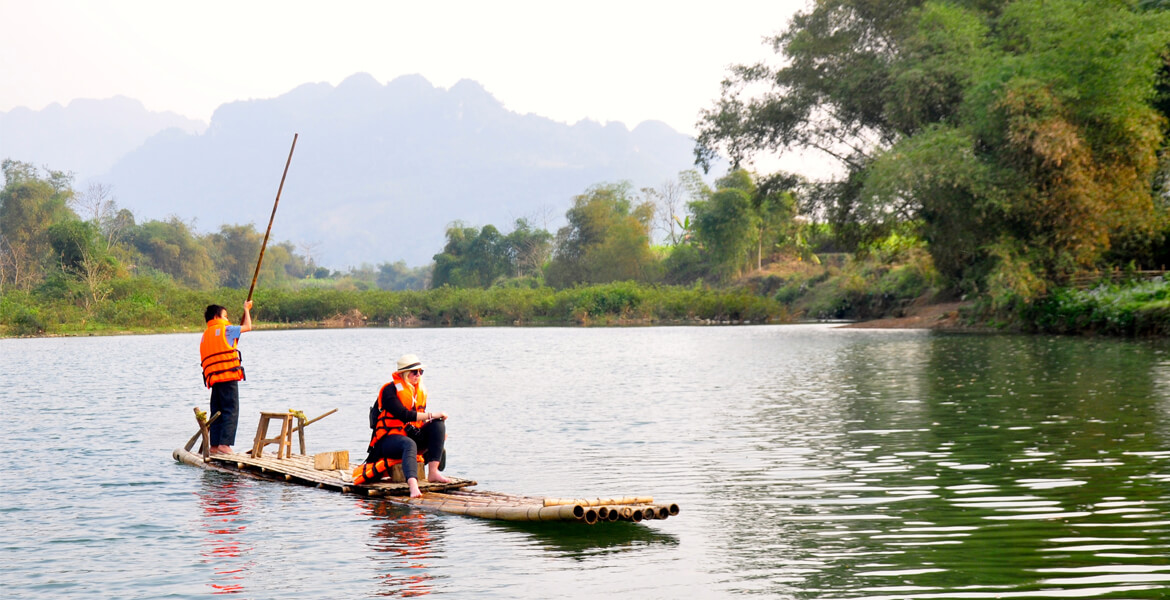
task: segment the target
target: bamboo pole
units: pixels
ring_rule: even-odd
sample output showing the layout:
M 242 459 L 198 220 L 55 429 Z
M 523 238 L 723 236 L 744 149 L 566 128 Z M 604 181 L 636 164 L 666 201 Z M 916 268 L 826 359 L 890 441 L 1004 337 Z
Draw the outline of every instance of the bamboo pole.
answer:
M 299 424 L 293 428 L 290 434 L 295 432 L 300 431 L 305 427 L 337 412 L 338 411 L 337 407 L 317 417 L 307 421 L 302 425 Z
M 543 502 L 545 506 L 549 506 L 567 504 L 578 504 L 584 506 L 619 505 L 626 504 L 649 504 L 653 502 L 653 497 L 644 497 L 600 498 L 590 499 L 550 498 L 544 498 Z
M 294 133 L 294 137 L 278 189 L 267 229 L 263 240 L 258 259 L 247 298 L 249 302 L 252 298 L 262 261 L 270 234 L 280 197 L 287 174 L 297 139 L 299 134 Z

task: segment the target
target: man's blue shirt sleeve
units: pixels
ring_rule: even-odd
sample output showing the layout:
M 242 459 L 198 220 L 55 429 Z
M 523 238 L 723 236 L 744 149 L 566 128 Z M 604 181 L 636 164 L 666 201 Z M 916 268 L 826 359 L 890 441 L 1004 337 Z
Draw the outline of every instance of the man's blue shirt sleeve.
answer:
M 234 345 L 237 341 L 241 334 L 241 327 L 236 325 L 228 325 L 226 328 L 226 333 L 227 341 L 229 345 Z

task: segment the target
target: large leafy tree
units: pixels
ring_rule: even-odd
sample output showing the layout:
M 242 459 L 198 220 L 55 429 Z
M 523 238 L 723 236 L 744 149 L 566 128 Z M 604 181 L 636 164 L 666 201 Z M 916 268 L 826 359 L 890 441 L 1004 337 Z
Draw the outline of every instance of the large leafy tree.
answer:
M 513 231 L 503 238 L 505 249 L 513 268 L 513 276 L 518 277 L 541 277 L 543 267 L 551 254 L 553 237 L 547 230 L 534 228 L 526 219 L 516 219 Z
M 792 235 L 793 218 L 796 214 L 796 202 L 791 190 L 798 183 L 798 178 L 782 174 L 767 177 L 759 180 L 746 170 L 736 169 L 716 181 L 714 191 L 707 190 L 688 205 L 692 214 L 691 233 L 707 266 L 708 273 L 722 279 L 737 275 L 747 269 L 762 267 L 764 259 Z
M 175 216 L 166 221 L 149 221 L 133 228 L 127 235 L 128 240 L 140 254 L 140 271 L 151 269 L 168 274 L 184 285 L 198 289 L 207 289 L 219 283 L 209 252 L 187 225 Z
M 739 273 L 747 266 L 750 253 L 758 240 L 759 216 L 753 211 L 752 200 L 756 187 L 748 172 L 737 169 L 717 182 L 715 191 L 706 198 L 693 201 L 689 204 L 693 217 L 692 231 L 696 242 L 707 256 L 717 275 L 725 277 Z
M 1142 10 L 1125 0 L 1054 0 L 922 2 L 915 0 L 825 0 L 793 19 L 789 29 L 772 40 L 787 62 L 781 67 L 754 65 L 735 68 L 718 105 L 704 113 L 697 151 L 700 162 L 725 151 L 737 162 L 757 152 L 780 152 L 794 148 L 818 148 L 840 159 L 846 175 L 820 188 L 821 211 L 857 240 L 882 233 L 892 222 L 919 222 L 940 271 L 976 286 L 1029 297 L 1043 290 L 1045 282 L 1095 262 L 1118 236 L 1130 235 L 1150 220 L 1153 209 L 1150 190 L 1166 120 L 1151 106 L 1170 37 L 1170 15 L 1160 9 Z M 762 84 L 769 90 L 760 97 L 747 92 Z
M 26 289 L 42 280 L 45 268 L 54 261 L 49 229 L 56 224 L 77 220 L 77 216 L 66 205 L 73 194 L 69 186 L 72 177 L 67 173 L 50 170 L 47 177 L 41 177 L 38 169 L 27 163 L 6 159 L 2 164 L 6 185 L 0 192 L 0 285 L 10 283 Z
M 506 243 L 503 236 L 494 225 L 486 225 L 479 230 L 456 223 L 448 228 L 446 234 L 447 242 L 442 253 L 434 256 L 435 263 L 432 279 L 432 287 L 447 285 L 454 287 L 489 287 L 499 278 L 508 276 L 512 271 Z
M 657 261 L 650 247 L 650 229 L 655 210 L 652 202 L 638 202 L 628 182 L 595 185 L 574 199 L 574 204 L 566 213 L 568 224 L 558 231 L 554 256 L 545 276 L 551 285 L 562 287 L 583 283 L 598 283 L 629 280 L 649 281 L 656 277 Z

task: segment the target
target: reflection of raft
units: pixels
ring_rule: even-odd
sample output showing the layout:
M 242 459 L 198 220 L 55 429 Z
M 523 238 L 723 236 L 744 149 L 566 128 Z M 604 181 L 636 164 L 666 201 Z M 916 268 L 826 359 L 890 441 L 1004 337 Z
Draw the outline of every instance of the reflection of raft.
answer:
M 292 412 L 277 439 L 266 439 L 267 421 L 263 416 L 277 413 L 263 413 L 253 449 L 247 453 L 206 455 L 207 421 L 196 408 L 200 431 L 184 448 L 178 448 L 172 454 L 177 461 L 209 470 L 234 473 L 373 497 L 382 497 L 389 502 L 453 514 L 510 521 L 579 521 L 591 524 L 601 521 L 640 521 L 667 518 L 679 513 L 677 504 L 654 503 L 651 497 L 567 499 L 511 495 L 493 492 L 461 489 L 476 485 L 476 481 L 454 478 L 448 483 L 432 483 L 419 480 L 422 497 L 410 498 L 407 483 L 382 480 L 370 484 L 354 485 L 348 465 L 335 469 L 318 468 L 313 456 L 305 454 L 304 427 L 334 411 L 310 421 L 298 413 L 298 425 L 291 427 Z M 291 454 L 292 433 L 299 433 L 301 454 Z M 262 449 L 265 445 L 283 442 L 274 455 L 265 455 Z M 201 454 L 190 451 L 198 437 L 204 437 Z

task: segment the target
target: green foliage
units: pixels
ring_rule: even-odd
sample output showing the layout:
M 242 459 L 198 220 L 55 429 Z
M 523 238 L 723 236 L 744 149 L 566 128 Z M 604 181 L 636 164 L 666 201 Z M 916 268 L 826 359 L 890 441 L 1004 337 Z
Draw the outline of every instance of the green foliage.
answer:
M 556 240 L 556 253 L 548 268 L 546 276 L 549 283 L 556 287 L 566 287 L 583 283 L 598 283 L 623 280 L 652 281 L 658 277 L 657 262 L 650 246 L 650 225 L 654 212 L 653 204 L 647 201 L 637 204 L 628 183 L 596 185 L 574 199 L 574 204 L 565 215 L 569 223 L 558 232 Z
M 442 253 L 435 255 L 432 286 L 477 287 L 485 288 L 507 278 L 539 275 L 550 250 L 552 237 L 547 231 L 533 229 L 525 219 L 515 221 L 515 229 L 505 237 L 493 225 L 486 225 L 480 230 L 455 224 L 447 229 L 447 242 Z
M 165 221 L 150 221 L 136 227 L 127 234 L 127 238 L 142 258 L 142 264 L 161 272 L 169 274 L 182 284 L 198 289 L 209 289 L 218 283 L 219 279 L 207 248 L 201 243 L 187 225 L 175 217 Z
M 702 247 L 709 259 L 714 272 L 718 277 L 729 278 L 741 272 L 746 266 L 748 252 L 754 245 L 757 219 L 753 213 L 751 191 L 730 187 L 716 190 L 709 199 L 692 202 L 690 206 L 694 216 L 693 229 L 696 243 Z
M 889 316 L 900 316 L 903 310 L 916 302 L 935 299 L 943 293 L 942 280 L 929 254 L 918 244 L 901 236 L 891 236 L 899 239 L 893 239 L 884 244 L 885 250 L 871 252 L 866 256 L 848 261 L 843 267 L 834 267 L 815 272 L 807 279 L 793 278 L 775 293 L 774 298 L 792 306 L 809 317 L 821 319 L 865 319 Z
M 900 223 L 916 221 L 938 268 L 953 286 L 997 295 L 996 303 L 1025 302 L 1074 271 L 1095 265 L 1111 247 L 1147 248 L 1167 203 L 1154 206 L 1151 183 L 1159 181 L 1157 151 L 1165 140 L 1169 80 L 1170 14 L 1149 2 L 1135 12 L 1133 3 L 1110 0 L 1043 0 L 954 2 L 831 0 L 810 5 L 772 43 L 783 59 L 781 66 L 751 65 L 735 67 L 716 106 L 704 112 L 696 153 L 703 162 L 725 151 L 736 164 L 754 154 L 813 148 L 835 156 L 846 169 L 842 179 L 813 187 L 807 199 L 830 219 L 847 248 L 881 239 Z
M 27 292 L 12 291 L 0 297 L 0 324 L 4 324 L 4 333 L 8 335 L 19 336 L 38 335 L 44 333 L 47 328 L 46 324 L 41 315 L 41 311 Z
M 0 192 L 0 287 L 10 284 L 26 290 L 43 280 L 44 270 L 52 264 L 53 251 L 48 231 L 52 226 L 77 219 L 66 203 L 73 193 L 66 187 L 70 178 L 67 174 L 50 171 L 47 178 L 41 179 L 36 168 L 26 163 L 6 159 L 2 162 L 6 185 Z
M 708 190 L 688 204 L 693 216 L 687 223 L 687 242 L 673 247 L 664 262 L 665 279 L 673 283 L 687 283 L 698 280 L 727 281 L 750 269 L 763 267 L 764 258 L 781 249 L 800 252 L 808 247 L 801 233 L 801 225 L 796 222 L 796 202 L 792 190 L 799 182 L 799 178 L 779 174 L 759 180 L 746 170 L 736 169 L 717 181 L 715 191 Z
M 503 236 L 493 225 L 486 225 L 481 230 L 456 224 L 446 230 L 447 242 L 442 253 L 434 255 L 435 265 L 433 272 L 432 286 L 437 287 L 448 285 L 456 287 L 489 287 L 496 279 L 509 275 L 512 270 Z
M 379 271 L 376 280 L 377 288 L 385 290 L 403 290 L 412 289 L 419 290 L 427 287 L 428 281 L 432 274 L 425 266 L 412 269 L 407 266 L 405 262 L 400 260 L 393 263 L 384 263 L 378 266 Z
M 1020 314 L 1024 327 L 1033 331 L 1048 333 L 1070 333 L 1093 332 L 1101 334 L 1129 336 L 1158 335 L 1170 335 L 1170 283 L 1160 278 L 1152 281 L 1106 284 L 1087 290 L 1059 288 L 1024 309 Z

